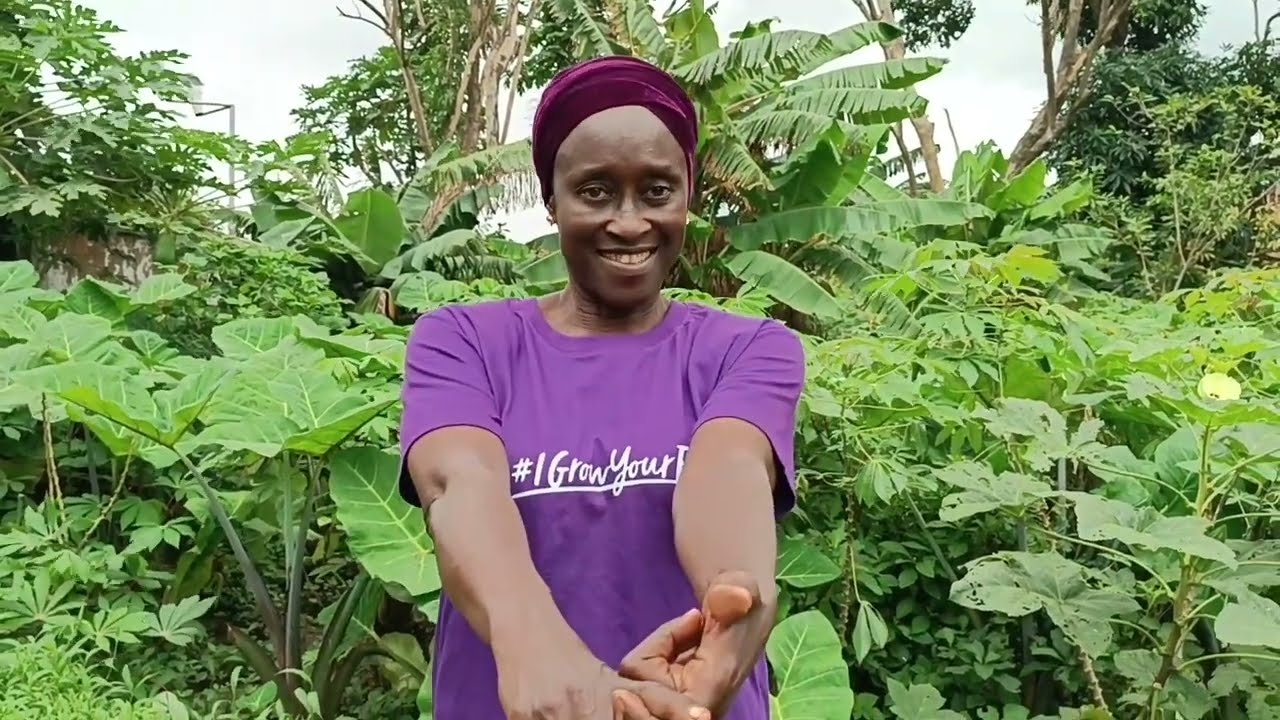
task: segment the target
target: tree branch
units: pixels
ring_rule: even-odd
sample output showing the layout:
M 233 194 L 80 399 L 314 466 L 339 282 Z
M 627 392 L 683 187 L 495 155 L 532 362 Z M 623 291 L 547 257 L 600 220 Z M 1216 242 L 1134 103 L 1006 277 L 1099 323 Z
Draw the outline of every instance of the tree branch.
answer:
M 354 14 L 345 11 L 340 7 L 336 7 L 337 11 L 340 16 L 345 18 L 359 21 L 367 24 L 376 29 L 381 33 L 390 37 L 390 34 L 385 25 L 380 25 L 372 20 L 362 15 L 358 11 Z
M 934 138 L 934 125 L 926 115 L 910 119 L 920 141 L 920 150 L 925 163 L 931 190 L 935 193 L 942 193 L 945 188 L 945 181 L 941 169 L 937 144 Z M 897 25 L 891 0 L 876 0 L 875 14 L 877 20 Z M 890 60 L 899 60 L 906 58 L 906 49 L 904 40 L 899 38 L 882 46 L 885 57 Z M 870 10 L 871 0 L 866 0 Z
M 1055 102 L 1056 94 L 1056 80 L 1052 58 L 1054 39 L 1056 32 L 1056 0 L 1041 0 L 1041 24 L 1042 66 L 1046 84 L 1046 94 L 1049 114 L 1056 114 L 1057 110 Z
M 400 0 L 384 0 L 387 34 L 391 40 L 399 62 L 402 77 L 422 152 L 425 155 L 431 155 L 435 144 L 432 139 L 420 91 L 406 46 Z M 372 0 L 356 0 L 366 5 Z
M 516 52 L 516 64 L 508 80 L 510 87 L 510 92 L 504 120 L 499 137 L 499 143 L 505 144 L 510 131 L 513 109 L 519 94 L 519 86 L 529 42 L 533 31 L 532 24 L 535 20 L 540 0 L 531 0 L 530 7 L 526 17 L 525 29 Z
M 1079 32 L 1084 0 L 1071 0 L 1062 29 L 1064 43 L 1056 68 L 1051 67 L 1052 37 L 1055 31 L 1051 25 L 1042 25 L 1042 49 L 1046 79 L 1046 99 L 1010 155 L 1010 173 L 1020 172 L 1046 151 L 1068 126 L 1091 96 L 1090 84 L 1097 55 L 1112 41 L 1133 0 L 1115 0 L 1102 4 L 1099 13 L 1100 18 L 1093 40 L 1082 49 L 1079 45 Z M 1042 20 L 1044 15 L 1046 0 L 1042 0 Z
M 488 23 L 495 6 L 494 0 L 490 0 L 481 7 L 473 3 L 471 12 L 473 40 L 468 50 L 464 67 L 459 76 L 459 84 L 446 133 L 448 137 L 456 137 L 464 109 L 467 105 L 468 93 L 481 48 L 486 38 Z

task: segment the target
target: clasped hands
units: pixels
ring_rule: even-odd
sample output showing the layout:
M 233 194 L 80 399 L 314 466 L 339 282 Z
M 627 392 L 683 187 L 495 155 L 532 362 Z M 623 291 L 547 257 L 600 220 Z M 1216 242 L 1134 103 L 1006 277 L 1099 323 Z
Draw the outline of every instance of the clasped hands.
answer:
M 722 573 L 709 585 L 700 610 L 691 610 L 659 627 L 627 655 L 614 672 L 581 647 L 565 649 L 561 657 L 549 656 L 516 665 L 520 672 L 507 674 L 499 661 L 500 696 L 509 720 L 717 720 L 726 712 L 744 679 L 751 673 L 773 621 L 772 608 L 762 601 L 757 582 L 746 573 Z

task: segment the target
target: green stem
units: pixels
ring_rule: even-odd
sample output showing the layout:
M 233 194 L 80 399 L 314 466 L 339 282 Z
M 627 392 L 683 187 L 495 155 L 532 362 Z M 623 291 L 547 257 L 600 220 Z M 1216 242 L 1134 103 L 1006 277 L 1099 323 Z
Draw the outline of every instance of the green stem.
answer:
M 222 503 L 199 469 L 186 454 L 173 448 L 169 448 L 175 452 L 180 460 L 199 484 L 208 502 L 210 511 L 226 536 L 257 605 L 267 632 L 278 657 L 284 657 L 284 631 L 278 611 L 271 599 L 266 585 L 256 565 L 248 554 Z
M 1182 560 L 1178 589 L 1173 602 L 1173 626 L 1161 654 L 1161 665 L 1153 680 L 1148 700 L 1148 720 L 1159 720 L 1159 699 L 1169 678 L 1181 665 L 1177 661 L 1189 623 L 1194 621 L 1189 619 L 1188 605 L 1194 602 L 1194 591 L 1197 582 L 1196 571 L 1196 559 L 1184 553 Z M 1212 491 L 1209 470 L 1213 429 L 1211 424 L 1206 424 L 1201 442 L 1197 495 L 1195 509 L 1197 517 L 1204 517 L 1207 503 Z
M 1228 652 L 1224 653 L 1217 653 L 1199 656 L 1188 660 L 1177 665 L 1176 671 L 1180 672 L 1185 669 L 1207 661 L 1223 659 L 1250 659 L 1271 662 L 1280 662 L 1280 656 L 1257 653 L 1247 653 Z
M 1134 564 L 1147 572 L 1161 587 L 1167 596 L 1174 597 L 1176 592 L 1150 566 L 1131 556 L 1103 545 L 1078 538 L 1060 534 L 1043 528 L 1039 526 L 1034 526 L 1037 531 L 1057 540 L 1064 542 L 1072 543 L 1093 549 L 1128 563 Z

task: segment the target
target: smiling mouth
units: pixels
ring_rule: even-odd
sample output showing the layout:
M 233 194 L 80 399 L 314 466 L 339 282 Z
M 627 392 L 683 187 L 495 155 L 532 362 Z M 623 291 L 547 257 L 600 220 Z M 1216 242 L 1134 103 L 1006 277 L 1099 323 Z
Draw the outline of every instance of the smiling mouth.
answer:
M 631 251 L 599 251 L 600 256 L 612 263 L 630 267 L 637 267 L 642 265 L 656 256 L 656 248 Z

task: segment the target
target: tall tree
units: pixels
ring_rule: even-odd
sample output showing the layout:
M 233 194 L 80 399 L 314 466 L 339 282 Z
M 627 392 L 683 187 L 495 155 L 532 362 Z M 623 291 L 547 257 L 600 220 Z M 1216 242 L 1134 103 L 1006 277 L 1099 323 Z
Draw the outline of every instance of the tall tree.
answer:
M 434 155 L 446 148 L 463 155 L 505 143 L 510 130 L 516 89 L 522 85 L 523 63 L 530 40 L 531 19 L 539 13 L 540 0 L 475 0 L 350 0 L 350 7 L 338 9 L 341 15 L 376 28 L 389 43 L 372 56 L 354 61 L 347 73 L 330 78 L 322 85 L 304 88 L 309 103 L 294 112 L 305 131 L 336 129 L 335 159 L 363 173 L 373 184 L 404 183 Z
M 919 152 L 924 161 L 931 191 L 937 195 L 945 190 L 945 181 L 939 159 L 939 149 L 934 136 L 934 124 L 923 111 L 910 119 L 920 142 Z M 852 0 L 868 20 L 882 22 L 897 26 L 899 22 L 895 12 L 892 0 Z M 892 133 L 898 145 L 908 176 L 908 181 L 914 188 L 915 176 L 911 161 L 912 154 L 905 140 L 902 126 L 899 122 L 893 126 Z M 901 61 L 906 57 L 908 37 L 903 36 L 882 44 L 884 55 L 888 61 Z M 937 28 L 945 24 L 935 23 L 929 26 L 931 36 L 939 36 Z M 963 10 L 964 2 L 953 6 L 961 19 L 965 17 Z M 950 38 L 950 33 L 940 37 Z

